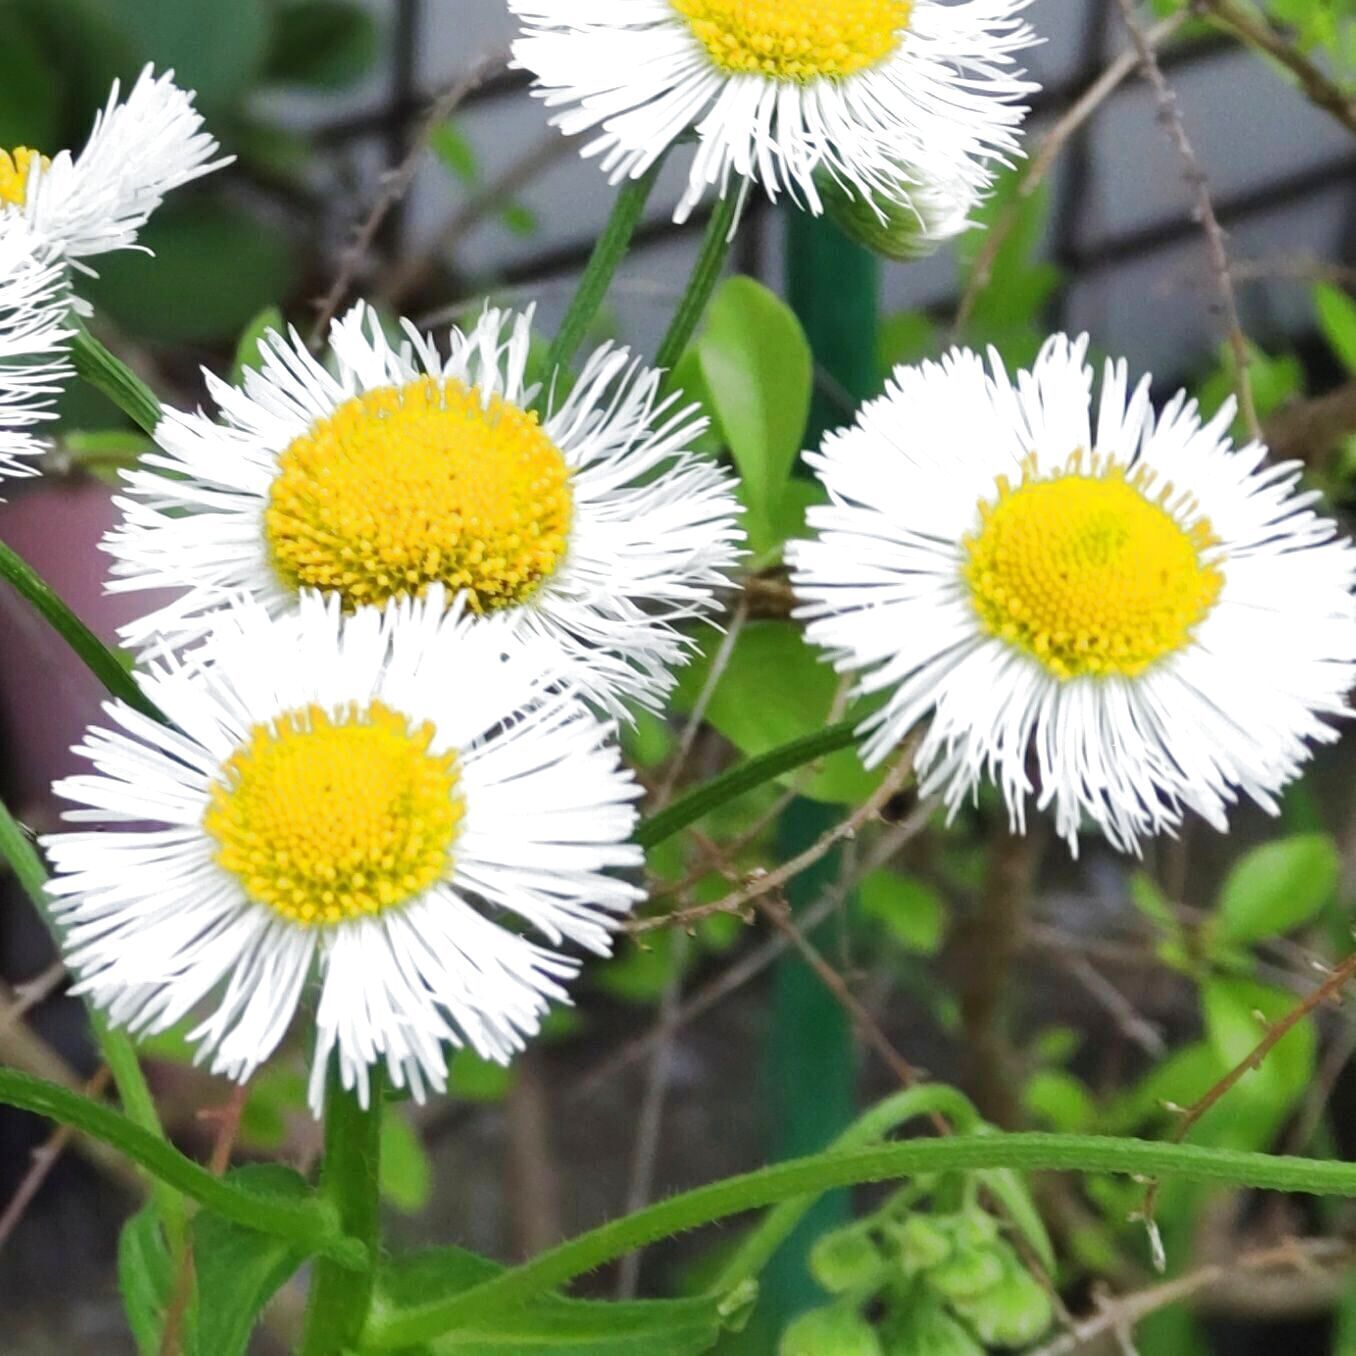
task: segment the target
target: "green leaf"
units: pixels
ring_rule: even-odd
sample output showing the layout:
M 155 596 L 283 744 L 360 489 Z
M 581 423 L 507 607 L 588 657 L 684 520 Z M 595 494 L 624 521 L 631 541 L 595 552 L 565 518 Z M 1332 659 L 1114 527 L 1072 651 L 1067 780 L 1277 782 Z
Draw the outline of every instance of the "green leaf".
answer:
M 779 1356 L 861 1356 L 882 1356 L 882 1347 L 875 1331 L 851 1304 L 839 1304 L 830 1307 L 815 1309 L 801 1315 L 792 1322 L 782 1337 L 778 1350 Z
M 1207 1038 L 1225 1068 L 1231 1069 L 1250 1056 L 1266 1033 L 1269 1024 L 1282 1018 L 1297 1003 L 1294 995 L 1246 978 L 1213 979 L 1202 987 L 1201 998 Z M 1236 1123 L 1241 1104 L 1254 1103 L 1261 1113 L 1261 1127 L 1248 1147 L 1262 1147 L 1270 1140 L 1270 1127 L 1277 1126 L 1312 1078 L 1317 1043 L 1311 1019 L 1298 1024 L 1270 1050 L 1260 1066 L 1246 1074 L 1226 1098 L 1233 1103 Z M 1199 1087 L 1195 1095 L 1204 1094 L 1206 1086 Z
M 0 149 L 24 145 L 50 151 L 60 133 L 60 81 L 36 34 L 22 13 L 0 7 L 0 21 L 3 25 L 4 40 L 0 45 Z
M 804 640 L 801 630 L 776 621 L 749 623 L 744 627 L 706 710 L 706 720 L 748 757 L 758 757 L 824 726 L 839 687 L 839 677 Z M 855 749 L 827 756 L 821 769 L 805 782 L 802 792 L 807 797 L 832 803 L 859 803 L 878 786 L 882 772 L 865 770 Z M 705 682 L 710 660 L 702 660 L 686 668 L 674 697 L 675 708 L 690 711 Z
M 340 89 L 357 81 L 372 67 L 378 53 L 379 37 L 375 16 L 351 0 L 293 0 L 276 8 L 272 41 L 263 78 L 271 82 L 308 86 L 319 89 Z
M 472 1049 L 466 1047 L 454 1053 L 449 1066 L 449 1086 L 452 1094 L 463 1100 L 485 1103 L 502 1101 L 511 1088 L 514 1077 L 513 1068 L 481 1057 Z
M 114 316 L 124 328 L 148 340 L 170 344 L 191 344 L 233 340 L 264 308 L 291 293 L 296 275 L 293 251 L 283 236 L 244 209 L 215 200 L 171 201 L 159 210 L 141 233 L 139 241 L 154 252 L 154 259 L 132 251 L 100 257 L 98 278 L 89 280 L 86 290 L 96 306 Z M 232 14 L 232 7 L 223 5 L 220 12 Z
M 270 331 L 285 333 L 285 322 L 281 311 L 276 305 L 270 304 L 259 311 L 242 332 L 237 342 L 232 368 L 232 384 L 240 384 L 246 370 L 258 370 L 262 363 L 263 351 L 260 343 Z
M 919 311 L 903 311 L 884 317 L 881 323 L 878 344 L 879 361 L 882 372 L 888 372 L 898 365 L 915 364 L 931 354 L 937 346 L 937 325 L 926 313 Z
M 144 61 L 153 61 L 159 69 L 174 68 L 178 83 L 197 92 L 201 104 L 208 109 L 221 109 L 237 102 L 252 85 L 263 66 L 270 33 L 270 16 L 262 0 L 159 0 L 118 0 L 119 19 Z
M 1061 1070 L 1046 1069 L 1032 1075 L 1023 1092 L 1023 1103 L 1037 1125 L 1042 1123 L 1057 1131 L 1082 1132 L 1092 1128 L 1096 1117 L 1095 1104 L 1085 1085 L 1077 1078 Z
M 857 889 L 862 912 L 881 922 L 900 945 L 909 951 L 924 955 L 935 955 L 940 948 L 944 930 L 946 906 L 938 891 L 917 878 L 882 869 L 865 877 Z
M 790 307 L 763 285 L 748 277 L 734 277 L 721 284 L 711 301 L 706 326 L 697 346 L 701 372 L 714 415 L 741 473 L 743 499 L 755 516 L 771 519 L 802 448 L 813 388 L 813 360 L 806 336 Z
M 127 1319 L 141 1356 L 160 1356 L 165 1314 L 173 1294 L 175 1281 L 173 1263 L 156 1210 L 148 1205 L 131 1217 L 124 1226 L 119 1237 L 117 1267 L 119 1286 Z
M 1314 288 L 1314 298 L 1321 328 L 1331 347 L 1351 373 L 1356 373 L 1356 302 L 1344 292 L 1329 284 L 1320 284 Z
M 536 1356 L 573 1351 L 585 1356 L 692 1356 L 712 1348 L 723 1326 L 718 1301 L 709 1297 L 683 1300 L 610 1303 L 544 1297 L 520 1308 L 504 1310 L 432 1342 L 424 1349 L 434 1356 Z M 378 1276 L 377 1312 L 390 1315 L 434 1297 L 449 1298 L 503 1274 L 505 1269 L 491 1261 L 452 1246 L 392 1259 Z
M 400 1106 L 387 1103 L 380 1152 L 380 1180 L 382 1196 L 403 1213 L 416 1214 L 427 1205 L 431 1188 L 431 1170 L 424 1146 Z
M 429 145 L 435 155 L 454 177 L 470 187 L 476 184 L 481 176 L 476 155 L 470 142 L 454 122 L 442 122 L 432 129 L 429 135 Z
M 1236 863 L 1224 883 L 1212 931 L 1212 942 L 1225 945 L 1251 942 L 1287 933 L 1313 918 L 1333 896 L 1340 869 L 1339 853 L 1330 837 L 1319 834 L 1303 834 L 1274 841 L 1249 851 Z
M 245 1356 L 250 1335 L 264 1306 L 307 1258 L 306 1248 L 238 1225 L 206 1209 L 194 1218 L 192 1232 L 198 1294 L 197 1317 L 197 1350 L 200 1356 Z M 257 1164 L 238 1168 L 227 1174 L 227 1181 L 259 1195 L 297 1203 L 307 1201 L 310 1191 L 302 1176 L 279 1164 Z

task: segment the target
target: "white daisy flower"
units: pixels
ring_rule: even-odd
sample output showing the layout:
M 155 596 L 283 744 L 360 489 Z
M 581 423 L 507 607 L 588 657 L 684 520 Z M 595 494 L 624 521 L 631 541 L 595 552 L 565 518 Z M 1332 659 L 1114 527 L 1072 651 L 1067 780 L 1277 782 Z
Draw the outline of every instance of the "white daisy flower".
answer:
M 925 793 L 940 793 L 953 812 L 986 773 L 1001 786 L 1015 826 L 1024 827 L 1025 797 L 1034 792 L 1074 850 L 1081 819 L 1091 819 L 1121 849 L 1135 851 L 1141 837 L 1175 829 L 1190 809 L 1221 830 L 1239 791 L 1274 813 L 1274 792 L 1297 775 L 1315 743 L 1331 742 L 1356 674 L 1356 553 L 1312 507 L 1317 495 L 1298 491 L 1299 464 L 1266 465 L 1263 445 L 1232 448 L 1232 404 L 1205 423 L 1182 392 L 1155 419 L 1145 379 L 1131 392 L 1124 362 L 1106 365 L 1095 432 L 1090 417 L 1093 376 L 1085 361 L 1087 341 L 1055 337 L 1045 345 L 1032 371 L 1010 379 L 993 353 L 990 370 L 970 351 L 896 371 L 885 395 L 864 407 L 854 428 L 830 435 L 813 461 L 832 502 L 809 513 L 818 536 L 793 548 L 794 580 L 811 637 L 884 702 L 866 723 L 865 759 L 875 765 L 920 721 L 931 719 L 917 759 Z
M 825 173 L 867 201 L 894 201 L 913 184 L 964 180 L 979 188 L 990 179 L 989 162 L 1015 154 L 1025 109 L 1013 103 L 1036 89 L 1014 65 L 1013 54 L 1035 42 L 1030 26 L 1017 17 L 1026 0 L 589 0 L 508 0 L 524 31 L 513 47 L 514 64 L 531 72 L 547 105 L 564 109 L 553 120 L 567 134 L 596 131 L 582 154 L 599 157 L 612 182 L 639 177 L 684 133 L 695 128 L 697 152 L 675 219 L 684 220 L 713 184 L 724 196 L 733 177 L 759 182 L 774 199 L 782 190 L 817 214 L 823 209 L 815 172 Z M 900 163 L 911 166 L 907 182 L 899 176 Z
M 202 118 L 193 107 L 194 95 L 174 85 L 172 71 L 156 76 L 147 65 L 125 100 L 119 102 L 119 82 L 114 82 L 106 106 L 97 114 L 88 140 L 78 155 L 63 149 L 49 158 L 32 148 L 0 149 L 0 215 L 20 214 L 28 220 L 38 238 L 61 249 L 73 261 L 133 246 L 138 232 L 169 191 L 231 162 L 231 157 L 215 159 L 219 144 L 202 129 Z
M 619 712 L 625 699 L 656 707 L 691 646 L 676 625 L 712 612 L 715 591 L 739 553 L 731 479 L 714 462 L 685 450 L 706 421 L 659 394 L 660 374 L 632 364 L 626 351 L 605 347 L 589 358 L 572 393 L 541 419 L 530 407 L 536 390 L 525 385 L 531 316 L 488 311 L 469 334 L 453 329 L 448 359 L 411 325 L 398 348 L 388 343 L 375 313 L 361 303 L 331 327 L 332 373 L 310 356 L 298 335 L 267 337 L 261 371 L 246 373 L 243 389 L 206 378 L 223 419 L 169 411 L 155 433 L 160 450 L 126 478 L 131 494 L 118 500 L 124 519 L 104 543 L 115 559 L 111 590 L 181 589 L 176 600 L 124 628 L 124 640 L 137 647 L 182 643 L 200 632 L 210 611 L 244 592 L 279 614 L 293 607 L 303 587 L 336 594 L 349 609 L 440 584 L 466 592 L 473 612 L 509 614 L 521 632 L 550 638 L 581 666 L 578 678 L 597 702 Z
M 556 653 L 517 639 L 502 620 L 476 624 L 435 587 L 426 598 L 344 616 L 336 600 L 310 595 L 282 620 L 246 603 L 220 614 L 207 641 L 184 660 L 158 662 L 139 678 L 144 692 L 168 718 L 165 726 L 118 702 L 104 707 L 113 728 L 91 730 L 76 751 L 94 770 L 57 783 L 56 793 L 77 806 L 66 819 L 94 827 L 44 839 L 55 872 L 50 889 L 79 991 L 132 1033 L 160 1032 L 211 1001 L 215 1007 L 189 1035 L 212 1070 L 244 1082 L 275 1048 L 294 1017 L 311 973 L 319 973 L 311 1104 L 318 1108 L 331 1052 L 337 1051 L 343 1083 L 368 1101 L 370 1065 L 384 1062 L 396 1087 L 444 1089 L 448 1048 L 468 1044 L 486 1058 L 508 1062 L 579 965 L 554 949 L 568 942 L 606 956 L 616 915 L 631 909 L 640 892 L 608 872 L 641 864 L 642 852 L 629 843 L 638 791 L 604 725 L 549 667 Z
M 65 354 L 71 333 L 64 325 L 69 302 L 64 267 L 39 243 L 24 218 L 0 214 L 0 477 L 37 474 L 29 459 L 46 451 L 45 443 L 32 432 L 34 426 L 56 417 L 51 401 L 72 373 Z

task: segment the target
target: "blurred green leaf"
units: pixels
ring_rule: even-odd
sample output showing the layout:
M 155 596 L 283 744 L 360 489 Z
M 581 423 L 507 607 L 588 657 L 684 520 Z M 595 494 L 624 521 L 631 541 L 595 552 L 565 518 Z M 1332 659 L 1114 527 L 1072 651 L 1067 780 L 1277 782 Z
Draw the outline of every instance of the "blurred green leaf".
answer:
M 868 875 L 859 883 L 858 892 L 862 913 L 882 923 L 904 949 L 924 955 L 935 955 L 940 948 L 944 929 L 946 906 L 939 892 L 916 877 L 882 869 Z
M 802 447 L 812 396 L 813 360 L 804 331 L 789 306 L 763 285 L 748 277 L 734 277 L 723 283 L 712 298 L 704 331 L 696 344 L 701 371 L 712 413 L 741 473 L 741 493 L 754 521 L 770 524 Z
M 467 1046 L 454 1053 L 449 1066 L 449 1084 L 452 1094 L 464 1100 L 480 1102 L 498 1102 L 506 1096 L 512 1084 L 513 1072 L 511 1068 L 482 1058 Z
M 1090 1130 L 1096 1118 L 1096 1108 L 1090 1093 L 1080 1080 L 1061 1070 L 1046 1069 L 1038 1072 L 1029 1079 L 1023 1092 L 1023 1103 L 1032 1117 L 1057 1132 L 1082 1133 Z
M 1324 834 L 1304 834 L 1277 840 L 1253 849 L 1236 862 L 1225 881 L 1211 932 L 1213 942 L 1227 945 L 1250 942 L 1287 933 L 1317 915 L 1333 894 L 1341 867 L 1334 841 Z
M 1154 880 L 1145 871 L 1136 871 L 1130 876 L 1129 889 L 1131 901 L 1139 912 L 1167 933 L 1175 935 L 1180 929 L 1170 905 Z
M 261 365 L 262 357 L 260 342 L 269 331 L 285 333 L 285 322 L 281 311 L 276 305 L 270 304 L 262 309 L 244 329 L 237 343 L 232 369 L 232 383 L 239 385 L 246 370 L 258 370 Z
M 635 939 L 622 943 L 613 959 L 594 969 L 595 981 L 603 991 L 626 1002 L 648 1006 L 658 1001 L 666 990 L 680 957 L 669 932 L 661 932 L 646 938 L 644 944 Z
M 1304 389 L 1304 373 L 1299 359 L 1293 354 L 1271 355 L 1249 342 L 1247 349 L 1249 356 L 1249 375 L 1258 416 L 1264 419 Z M 1232 349 L 1227 345 L 1222 345 L 1219 352 L 1219 368 L 1201 386 L 1199 396 L 1201 409 L 1207 417 L 1213 415 L 1228 397 L 1234 396 L 1237 390 L 1236 363 Z M 1231 431 L 1236 440 L 1244 441 L 1251 436 L 1240 412 L 1235 418 Z
M 878 342 L 879 363 L 883 373 L 887 373 L 897 366 L 917 363 L 932 353 L 937 345 L 937 325 L 925 312 L 911 310 L 896 313 L 882 318 Z
M 131 1217 L 123 1227 L 119 1238 L 117 1267 L 119 1286 L 127 1319 L 141 1356 L 159 1356 L 165 1316 L 174 1288 L 174 1267 L 157 1213 L 153 1206 L 146 1206 Z
M 58 149 L 57 140 L 60 134 L 61 83 L 56 69 L 49 61 L 37 34 L 22 12 L 9 5 L 0 4 L 0 30 L 5 35 L 0 47 L 0 150 L 26 145 L 49 154 Z
M 305 1250 L 276 1238 L 234 1224 L 205 1209 L 196 1215 L 193 1222 L 193 1251 L 198 1293 L 196 1356 L 244 1356 L 248 1348 L 250 1335 L 264 1306 L 305 1260 Z M 276 1163 L 240 1166 L 229 1173 L 228 1179 L 259 1193 L 288 1199 L 305 1200 L 310 1190 L 297 1172 Z
M 479 180 L 479 168 L 475 152 L 468 140 L 454 122 L 443 122 L 431 130 L 429 144 L 435 155 L 453 175 L 467 185 L 473 185 Z
M 360 79 L 373 65 L 379 51 L 379 33 L 374 15 L 351 0 L 293 0 L 276 8 L 273 33 L 263 77 L 270 82 L 308 86 L 320 89 L 340 89 Z
M 142 60 L 155 63 L 157 70 L 174 69 L 178 84 L 197 92 L 199 101 L 207 110 L 225 108 L 239 101 L 262 71 L 270 39 L 271 15 L 261 0 L 118 0 L 118 16 Z
M 295 264 L 289 244 L 241 208 L 200 200 L 170 203 L 158 211 L 142 233 L 140 241 L 155 252 L 154 259 L 135 252 L 102 256 L 99 261 L 100 278 L 90 280 L 85 290 L 98 309 L 107 311 L 118 323 L 141 338 L 171 344 L 233 340 L 265 307 L 290 294 L 295 278 Z
M 1346 293 L 1331 285 L 1321 284 L 1314 289 L 1314 298 L 1321 328 L 1331 347 L 1351 373 L 1356 373 L 1356 302 Z
M 427 1205 L 431 1188 L 431 1168 L 423 1144 L 411 1125 L 401 1104 L 386 1103 L 384 1113 L 380 1155 L 380 1184 L 382 1196 L 403 1213 L 416 1214 Z

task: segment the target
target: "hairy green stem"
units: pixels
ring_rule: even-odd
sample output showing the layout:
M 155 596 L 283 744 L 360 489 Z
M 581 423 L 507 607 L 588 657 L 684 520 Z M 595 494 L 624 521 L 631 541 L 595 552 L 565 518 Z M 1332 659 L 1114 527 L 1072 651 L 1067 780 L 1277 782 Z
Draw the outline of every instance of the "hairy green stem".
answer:
M 831 1152 L 778 1165 L 688 1192 L 586 1233 L 497 1278 L 455 1295 L 380 1316 L 368 1329 L 363 1343 L 371 1349 L 394 1349 L 414 1345 L 555 1288 L 634 1249 L 720 1219 L 810 1193 L 859 1184 L 941 1172 L 992 1170 L 1108 1172 L 1136 1176 L 1177 1176 L 1186 1180 L 1312 1194 L 1356 1197 L 1356 1164 L 1109 1137 L 1030 1133 L 996 1134 L 917 1140 L 846 1152 Z
M 161 416 L 161 406 L 153 392 L 130 368 L 114 355 L 83 326 L 79 324 L 71 345 L 71 356 L 77 375 L 106 395 L 146 433 L 153 434 Z
M 857 742 L 857 729 L 860 717 L 832 725 L 741 763 L 729 771 L 705 783 L 640 824 L 634 836 L 636 842 L 646 849 L 654 847 L 716 808 L 779 776 Z
M 383 1081 L 380 1064 L 373 1069 L 369 1105 L 362 1108 L 355 1092 L 344 1089 L 336 1069 L 330 1072 L 325 1101 L 325 1142 L 321 1181 L 321 1192 L 335 1212 L 342 1232 L 365 1245 L 371 1265 L 358 1274 L 336 1260 L 318 1260 L 311 1285 L 300 1351 L 301 1356 L 333 1356 L 352 1347 L 366 1324 L 372 1300 L 375 1264 L 380 1254 L 379 1171 L 383 1097 Z
M 322 1199 L 295 1201 L 258 1193 L 216 1177 L 162 1139 L 109 1107 L 47 1081 L 0 1068 L 0 1102 L 40 1115 L 107 1143 L 168 1186 L 239 1225 L 283 1238 L 361 1272 L 369 1263 L 369 1253 L 364 1241 L 344 1235 L 332 1204 Z
M 11 585 L 58 633 L 70 648 L 109 693 L 153 718 L 163 719 L 112 650 L 100 641 L 32 567 L 4 543 L 0 541 L 0 578 Z
M 546 366 L 546 387 L 542 400 L 548 399 L 552 382 L 570 362 L 600 309 L 619 266 L 625 257 L 666 158 L 662 154 L 641 177 L 626 180 L 619 189 L 611 214 L 597 242 L 549 351 Z
M 720 197 L 714 205 L 694 270 L 655 358 L 655 366 L 671 373 L 683 355 L 703 315 L 724 268 L 733 240 L 742 201 L 742 192 L 734 190 Z

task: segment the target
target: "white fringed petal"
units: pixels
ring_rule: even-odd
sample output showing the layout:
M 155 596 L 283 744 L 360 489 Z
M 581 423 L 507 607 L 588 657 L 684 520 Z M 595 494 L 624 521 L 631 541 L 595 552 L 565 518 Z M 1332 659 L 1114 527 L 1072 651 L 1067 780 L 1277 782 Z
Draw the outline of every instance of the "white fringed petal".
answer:
M 1235 449 L 1228 438 L 1232 403 L 1206 423 L 1182 393 L 1154 416 L 1145 379 L 1131 391 L 1125 362 L 1106 364 L 1094 430 L 1087 340 L 1056 336 L 1045 345 L 1032 370 L 1009 377 L 998 359 L 956 349 L 940 361 L 896 369 L 885 395 L 863 407 L 854 427 L 830 435 L 813 461 L 831 504 L 809 511 L 816 537 L 792 546 L 793 579 L 811 639 L 885 703 L 867 722 L 866 759 L 877 764 L 919 721 L 931 721 L 917 759 L 925 792 L 940 794 L 953 812 L 987 776 L 1001 787 L 1015 826 L 1023 826 L 1027 796 L 1053 811 L 1057 830 L 1076 849 L 1080 822 L 1094 821 L 1116 847 L 1135 852 L 1142 837 L 1175 830 L 1189 809 L 1221 829 L 1239 793 L 1274 812 L 1276 792 L 1299 773 L 1314 744 L 1333 741 L 1356 674 L 1356 552 L 1312 506 L 1315 495 L 1297 491 L 1298 464 L 1266 465 L 1258 443 Z M 964 539 L 980 530 L 979 505 L 992 500 L 999 475 L 1020 482 L 1024 459 L 1034 456 L 1036 473 L 1053 473 L 1089 447 L 1119 467 L 1151 469 L 1176 488 L 1168 507 L 1186 516 L 1193 500 L 1218 540 L 1210 560 L 1224 578 L 1219 597 L 1185 646 L 1138 676 L 1057 678 L 1036 659 L 984 630 L 963 577 Z
M 55 872 L 49 890 L 78 987 L 116 1023 L 136 1033 L 156 1032 L 207 1008 L 190 1037 L 211 1069 L 243 1082 L 271 1054 L 294 1018 L 307 982 L 318 974 L 317 1036 L 311 1098 L 317 1109 L 331 1055 L 336 1053 L 343 1084 L 368 1099 L 371 1065 L 384 1062 L 393 1083 L 418 1095 L 445 1087 L 448 1048 L 469 1045 L 486 1058 L 506 1062 L 537 1029 L 550 1003 L 562 1001 L 580 962 L 558 948 L 577 947 L 606 956 L 617 917 L 631 910 L 641 893 L 612 873 L 642 865 L 642 852 L 629 843 L 639 789 L 621 764 L 611 726 L 599 720 L 561 677 L 556 650 L 515 636 L 504 620 L 473 622 L 435 588 L 426 599 L 341 616 L 337 604 L 309 594 L 281 620 L 248 603 L 219 615 L 205 642 L 189 656 L 152 665 L 139 681 L 172 724 L 166 727 L 116 702 L 105 707 L 111 728 L 90 730 L 77 752 L 92 769 L 56 784 L 56 793 L 75 807 L 65 817 L 88 828 L 44 839 Z M 409 902 L 378 915 L 307 928 L 250 899 L 237 876 L 218 864 L 203 818 L 223 766 L 255 726 L 316 704 L 334 714 L 376 700 L 433 731 L 432 753 L 457 752 L 463 815 L 446 876 Z

